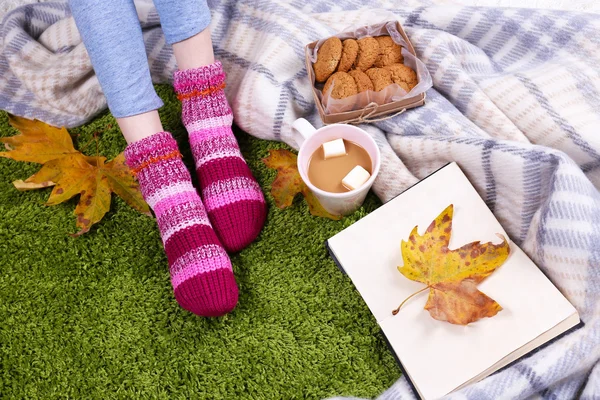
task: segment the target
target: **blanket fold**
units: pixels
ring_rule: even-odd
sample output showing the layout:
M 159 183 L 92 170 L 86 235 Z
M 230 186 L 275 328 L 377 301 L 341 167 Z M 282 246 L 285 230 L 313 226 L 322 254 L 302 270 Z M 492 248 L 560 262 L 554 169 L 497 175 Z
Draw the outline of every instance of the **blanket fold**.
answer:
M 434 88 L 428 91 L 426 105 L 381 122 L 362 126 L 375 138 L 382 152 L 381 174 L 374 185 L 374 191 L 384 202 L 446 163 L 456 160 L 514 241 L 521 246 L 579 311 L 585 326 L 497 374 L 447 397 L 455 399 L 521 399 L 530 397 L 591 399 L 600 397 L 600 167 L 600 15 L 558 11 L 444 6 L 413 0 L 403 1 L 371 0 L 368 11 L 361 1 L 305 0 L 230 0 L 209 2 L 213 15 L 212 32 L 216 55 L 228 73 L 228 94 L 238 126 L 258 138 L 283 141 L 297 148 L 290 123 L 303 116 L 317 126 L 322 125 L 315 108 L 304 64 L 304 44 L 353 26 L 379 22 L 384 18 L 399 19 L 433 78 Z M 0 108 L 24 117 L 70 128 L 84 123 L 105 109 L 107 105 L 66 3 L 38 3 L 20 7 L 5 16 L 0 29 L 3 50 L 0 56 Z M 158 83 L 169 82 L 176 67 L 170 46 L 166 45 L 155 9 L 150 2 L 137 3 L 153 80 Z M 381 398 L 410 399 L 414 397 L 402 376 Z

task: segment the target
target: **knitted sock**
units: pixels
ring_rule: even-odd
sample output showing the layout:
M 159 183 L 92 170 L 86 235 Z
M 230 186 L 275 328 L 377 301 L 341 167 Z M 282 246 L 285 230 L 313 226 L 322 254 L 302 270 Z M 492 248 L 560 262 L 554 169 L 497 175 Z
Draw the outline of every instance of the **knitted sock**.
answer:
M 174 86 L 179 98 L 182 102 L 182 120 L 188 131 L 202 194 L 202 198 L 210 219 L 217 234 L 226 249 L 231 252 L 239 251 L 252 242 L 258 235 L 264 224 L 266 213 L 266 204 L 260 188 L 253 176 L 242 155 L 231 128 L 233 116 L 223 90 L 225 86 L 225 75 L 221 63 L 218 61 L 211 65 L 200 68 L 176 71 L 174 75 Z
M 234 308 L 238 299 L 238 288 L 232 270 L 230 260 L 212 228 L 201 200 L 192 184 L 189 173 L 182 161 L 176 142 L 169 132 L 161 132 L 128 145 L 125 151 L 126 162 L 131 169 L 136 174 L 143 197 L 155 213 L 159 229 L 170 267 L 170 274 L 176 300 L 185 309 L 201 316 L 211 317 L 226 314 Z

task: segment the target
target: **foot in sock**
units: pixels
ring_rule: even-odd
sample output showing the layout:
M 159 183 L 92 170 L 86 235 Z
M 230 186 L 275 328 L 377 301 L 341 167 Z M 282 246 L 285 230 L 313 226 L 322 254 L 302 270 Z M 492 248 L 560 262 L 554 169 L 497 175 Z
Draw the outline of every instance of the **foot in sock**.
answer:
M 231 129 L 233 115 L 224 93 L 225 75 L 221 63 L 217 62 L 201 68 L 176 71 L 174 77 L 174 86 L 179 98 L 182 102 L 182 118 L 188 132 L 202 194 L 202 198 L 213 226 L 225 249 L 231 252 L 239 251 L 252 242 L 258 235 L 263 227 L 266 215 L 266 204 L 261 190 L 244 159 Z
M 185 309 L 201 316 L 211 317 L 223 315 L 234 309 L 238 299 L 238 290 L 229 258 L 212 228 L 201 199 L 192 184 L 189 173 L 182 161 L 176 142 L 169 132 L 161 132 L 128 145 L 125 151 L 126 162 L 137 177 L 143 197 L 154 211 L 169 263 L 171 279 L 176 300 Z

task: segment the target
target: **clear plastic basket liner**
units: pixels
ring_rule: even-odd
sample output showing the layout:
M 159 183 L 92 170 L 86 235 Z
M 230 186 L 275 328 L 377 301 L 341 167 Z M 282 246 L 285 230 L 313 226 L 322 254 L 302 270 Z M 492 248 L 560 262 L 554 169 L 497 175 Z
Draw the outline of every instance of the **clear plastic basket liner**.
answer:
M 373 37 L 385 35 L 391 36 L 392 40 L 402 47 L 402 54 L 404 58 L 404 64 L 414 70 L 417 74 L 418 84 L 408 92 L 395 83 L 390 85 L 378 92 L 368 90 L 358 94 L 341 99 L 335 99 L 330 96 L 333 84 L 326 94 L 322 92 L 323 84 L 317 84 L 317 94 L 323 105 L 326 114 L 331 114 L 362 109 L 375 103 L 381 105 L 413 97 L 425 92 L 432 87 L 432 79 L 424 63 L 408 51 L 408 46 L 404 39 L 397 29 L 395 20 L 381 23 L 368 26 L 363 26 L 352 31 L 348 31 L 335 35 L 342 40 L 350 38 L 357 39 L 369 36 Z M 326 39 L 321 39 L 309 54 L 310 60 L 313 64 L 316 62 L 318 49 Z M 315 87 L 314 73 L 312 83 Z

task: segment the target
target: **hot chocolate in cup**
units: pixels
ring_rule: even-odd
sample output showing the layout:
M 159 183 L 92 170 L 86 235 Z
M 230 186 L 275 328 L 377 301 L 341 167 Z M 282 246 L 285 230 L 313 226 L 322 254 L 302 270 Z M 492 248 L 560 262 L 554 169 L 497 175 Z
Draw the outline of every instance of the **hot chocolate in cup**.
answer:
M 291 127 L 300 134 L 302 140 L 297 161 L 300 175 L 303 181 L 315 195 L 325 210 L 331 214 L 340 215 L 348 215 L 357 210 L 363 203 L 366 196 L 378 174 L 380 167 L 381 158 L 379 149 L 374 140 L 367 132 L 353 125 L 343 124 L 334 124 L 325 126 L 316 130 L 307 120 L 300 118 L 295 121 Z M 370 176 L 366 182 L 355 189 L 337 193 L 325 191 L 317 187 L 310 181 L 308 171 L 311 158 L 324 143 L 341 138 L 346 142 L 350 142 L 359 146 L 367 152 L 371 161 Z

